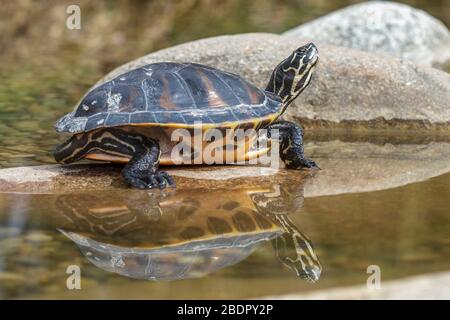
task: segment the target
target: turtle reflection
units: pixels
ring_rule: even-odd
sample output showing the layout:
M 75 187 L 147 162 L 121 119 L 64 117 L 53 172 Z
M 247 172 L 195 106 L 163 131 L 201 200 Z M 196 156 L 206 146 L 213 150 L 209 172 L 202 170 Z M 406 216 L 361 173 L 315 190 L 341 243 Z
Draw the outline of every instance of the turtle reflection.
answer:
M 161 192 L 129 191 L 125 193 L 68 194 L 59 196 L 56 201 L 57 210 L 65 217 L 65 222 L 59 230 L 77 244 L 87 259 L 99 268 L 137 279 L 164 280 L 172 280 L 202 277 L 215 271 L 237 263 L 245 259 L 259 246 L 270 240 L 281 262 L 292 270 L 300 277 L 309 281 L 317 281 L 321 272 L 320 264 L 307 237 L 299 231 L 289 218 L 288 212 L 297 209 L 302 205 L 303 195 L 277 186 L 269 189 L 205 190 Z

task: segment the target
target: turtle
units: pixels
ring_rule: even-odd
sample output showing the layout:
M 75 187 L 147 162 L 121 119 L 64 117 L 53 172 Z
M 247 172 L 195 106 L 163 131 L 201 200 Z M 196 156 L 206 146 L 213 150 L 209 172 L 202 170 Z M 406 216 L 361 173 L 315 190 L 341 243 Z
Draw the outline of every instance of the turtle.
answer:
M 121 192 L 100 192 L 87 197 L 85 193 L 59 195 L 55 204 L 57 214 L 64 218 L 57 228 L 77 245 L 83 254 L 93 263 L 102 269 L 118 273 L 129 277 L 150 280 L 174 280 L 200 277 L 244 260 L 256 249 L 271 240 L 279 260 L 299 277 L 312 282 L 317 281 L 321 272 L 321 267 L 310 240 L 296 227 L 282 209 L 275 215 L 272 210 L 275 206 L 281 208 L 277 203 L 284 203 L 290 206 L 289 195 L 281 188 L 264 187 L 260 188 L 242 188 L 235 190 L 216 188 L 207 193 L 198 189 L 159 194 L 150 194 L 137 191 L 125 194 Z
M 280 143 L 279 156 L 286 166 L 293 169 L 319 168 L 314 161 L 305 157 L 303 146 L 303 130 L 300 125 L 291 122 L 278 120 L 289 105 L 308 85 L 318 60 L 318 49 L 312 42 L 300 47 L 275 67 L 265 89 L 260 89 L 237 75 L 208 66 L 194 63 L 161 62 L 148 64 L 121 74 L 109 81 L 94 86 L 80 101 L 73 111 L 60 118 L 55 125 L 55 131 L 71 133 L 71 137 L 55 148 L 54 157 L 57 162 L 65 164 L 84 159 L 124 163 L 122 174 L 125 182 L 130 186 L 142 189 L 163 188 L 175 185 L 175 181 L 167 172 L 159 170 L 159 165 L 185 164 L 186 157 L 173 156 L 176 145 L 171 139 L 176 130 L 190 133 L 197 128 L 202 133 L 208 130 L 220 130 L 231 134 L 238 129 L 260 131 L 265 128 L 268 139 L 277 139 Z M 244 145 L 243 151 L 232 160 L 240 162 L 256 158 L 268 152 L 271 147 L 252 150 L 253 143 L 237 140 L 230 145 L 235 149 Z M 215 142 L 227 149 L 231 146 L 222 138 Z M 202 157 L 193 164 L 215 164 Z M 187 156 L 190 160 L 198 156 L 198 152 Z M 211 144 L 205 143 L 203 149 Z

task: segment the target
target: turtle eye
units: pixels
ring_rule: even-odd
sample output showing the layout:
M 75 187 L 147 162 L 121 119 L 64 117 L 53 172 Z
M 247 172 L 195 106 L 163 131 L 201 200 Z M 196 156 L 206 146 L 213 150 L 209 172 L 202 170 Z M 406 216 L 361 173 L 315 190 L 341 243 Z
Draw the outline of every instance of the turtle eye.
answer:
M 297 52 L 301 55 L 305 54 L 307 51 L 307 49 L 304 45 L 302 48 L 301 46 L 298 50 L 297 48 Z

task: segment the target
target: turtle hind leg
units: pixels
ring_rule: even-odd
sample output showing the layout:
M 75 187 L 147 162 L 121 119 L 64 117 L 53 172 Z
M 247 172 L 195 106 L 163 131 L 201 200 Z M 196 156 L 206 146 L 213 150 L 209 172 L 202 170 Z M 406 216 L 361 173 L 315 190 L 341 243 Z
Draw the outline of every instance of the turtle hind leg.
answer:
M 308 168 L 319 168 L 314 161 L 305 157 L 303 145 L 303 130 L 299 125 L 286 121 L 279 121 L 272 124 L 268 127 L 268 137 L 275 138 L 274 130 L 278 130 L 278 137 L 280 145 L 279 147 L 281 160 L 284 162 L 287 168 L 297 169 Z
M 158 169 L 161 153 L 159 145 L 155 140 L 147 138 L 139 147 L 137 152 L 132 157 L 128 164 L 123 168 L 122 172 L 125 182 L 134 187 L 142 189 L 147 189 L 158 188 L 162 189 L 168 186 L 175 186 L 175 181 L 169 174 L 163 171 L 159 171 Z
M 158 170 L 160 155 L 160 148 L 157 141 L 139 134 L 133 134 L 117 128 L 106 128 L 76 135 L 56 148 L 54 155 L 57 162 L 64 163 L 71 163 L 84 158 L 91 153 L 100 152 L 111 155 L 131 158 L 127 165 L 122 169 L 122 174 L 126 183 L 134 187 L 144 189 L 159 188 L 163 188 L 174 185 L 174 180 L 166 173 Z

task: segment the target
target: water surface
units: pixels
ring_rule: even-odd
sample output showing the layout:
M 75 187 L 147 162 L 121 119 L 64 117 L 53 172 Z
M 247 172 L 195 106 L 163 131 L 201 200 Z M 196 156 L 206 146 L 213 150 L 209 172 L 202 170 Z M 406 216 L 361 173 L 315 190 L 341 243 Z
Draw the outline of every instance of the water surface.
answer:
M 252 188 L 229 190 L 195 190 L 156 195 L 145 192 L 47 195 L 5 194 L 0 195 L 0 298 L 249 298 L 269 295 L 308 291 L 324 288 L 365 283 L 367 279 L 366 269 L 370 265 L 380 265 L 383 281 L 436 271 L 448 270 L 450 266 L 450 221 L 449 209 L 450 175 L 446 174 L 426 181 L 382 191 L 304 198 L 302 185 L 259 185 Z M 240 234 L 240 240 L 223 242 L 226 232 L 216 230 L 215 236 L 207 226 L 207 219 L 212 217 L 233 224 L 232 217 L 237 211 L 244 211 L 253 222 L 256 216 L 265 217 L 264 206 L 255 205 L 259 200 L 278 198 L 277 212 L 284 214 L 312 248 L 320 264 L 321 273 L 316 282 L 304 280 L 287 262 L 286 257 L 295 257 L 296 247 L 291 243 L 282 241 L 283 226 L 267 223 L 257 231 L 245 225 L 231 233 Z M 87 243 L 86 239 L 99 245 L 112 245 L 123 249 L 132 247 L 136 251 L 154 249 L 152 264 L 147 260 L 134 257 L 118 258 L 117 251 L 106 246 L 103 254 Z M 81 267 L 81 290 L 70 291 L 66 287 L 66 269 L 70 264 Z M 177 241 L 189 251 L 187 255 L 179 250 L 154 250 L 166 246 L 175 246 Z M 191 240 L 210 239 L 194 246 L 188 247 Z M 233 200 L 239 204 L 230 211 Z

